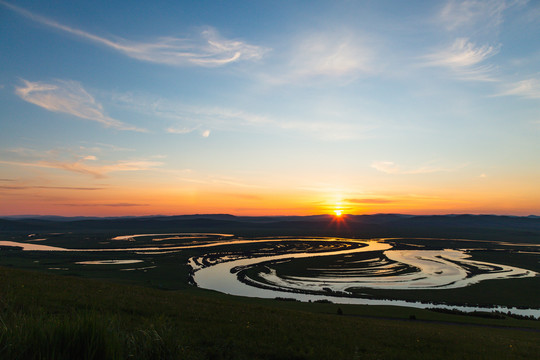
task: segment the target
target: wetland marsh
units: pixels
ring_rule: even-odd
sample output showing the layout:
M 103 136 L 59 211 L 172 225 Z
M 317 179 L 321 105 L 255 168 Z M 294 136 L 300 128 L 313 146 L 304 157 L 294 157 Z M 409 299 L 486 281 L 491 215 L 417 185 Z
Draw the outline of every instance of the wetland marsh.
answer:
M 152 233 L 119 235 L 95 238 L 93 243 L 97 247 L 73 248 L 55 246 L 55 241 L 70 234 L 62 234 L 41 240 L 39 245 L 32 242 L 33 236 L 21 241 L 0 241 L 0 245 L 6 258 L 23 257 L 25 253 L 42 253 L 33 265 L 55 263 L 46 269 L 80 274 L 98 274 L 121 278 L 126 278 L 119 272 L 142 273 L 160 283 L 162 275 L 174 265 L 185 273 L 184 282 L 193 286 L 239 296 L 266 298 L 288 298 L 303 301 L 330 301 L 334 303 L 394 305 L 422 308 L 457 309 L 461 311 L 499 311 L 540 318 L 540 306 L 525 306 L 517 302 L 500 301 L 494 296 L 491 303 L 485 298 L 476 303 L 451 297 L 446 301 L 432 300 L 429 293 L 471 288 L 480 283 L 498 284 L 503 292 L 506 285 L 520 279 L 528 279 L 538 287 L 540 251 L 537 245 L 528 243 L 516 244 L 499 241 L 477 241 L 465 239 L 388 238 L 362 239 L 331 237 L 268 237 L 248 239 L 220 233 Z M 538 259 L 534 268 L 526 268 L 494 260 L 501 254 Z M 402 291 L 418 291 L 418 299 L 401 297 Z M 383 297 L 371 291 L 385 290 Z

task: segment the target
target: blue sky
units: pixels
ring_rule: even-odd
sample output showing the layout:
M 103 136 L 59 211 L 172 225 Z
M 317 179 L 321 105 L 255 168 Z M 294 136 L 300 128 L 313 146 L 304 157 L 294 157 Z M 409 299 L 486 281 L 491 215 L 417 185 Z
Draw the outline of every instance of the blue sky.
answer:
M 540 3 L 533 1 L 493 1 L 258 1 L 82 2 L 0 1 L 0 213 L 106 214 L 194 213 L 223 212 L 239 214 L 309 214 L 341 209 L 350 213 L 400 212 L 413 213 L 484 213 L 537 214 L 540 207 L 540 46 Z

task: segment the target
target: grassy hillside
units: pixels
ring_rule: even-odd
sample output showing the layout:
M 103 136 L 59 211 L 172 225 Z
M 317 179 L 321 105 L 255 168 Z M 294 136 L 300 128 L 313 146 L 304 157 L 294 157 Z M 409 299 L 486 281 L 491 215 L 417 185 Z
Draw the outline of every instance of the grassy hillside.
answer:
M 437 358 L 506 359 L 532 359 L 540 353 L 540 337 L 538 322 L 512 319 L 496 320 L 432 313 L 420 310 L 377 307 L 340 306 L 344 315 L 337 315 L 338 306 L 333 304 L 303 304 L 294 302 L 237 298 L 200 290 L 166 291 L 63 276 L 0 268 L 0 358 L 5 359 L 241 359 L 429 359 Z M 416 320 L 408 320 L 407 312 L 415 311 Z M 434 321 L 422 321 L 428 318 Z

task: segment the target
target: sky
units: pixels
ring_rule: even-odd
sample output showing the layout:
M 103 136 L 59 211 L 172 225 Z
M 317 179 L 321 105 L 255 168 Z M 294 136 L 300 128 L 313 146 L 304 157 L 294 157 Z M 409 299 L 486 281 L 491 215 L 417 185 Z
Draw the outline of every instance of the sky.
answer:
M 407 214 L 479 214 L 540 215 L 540 2 L 523 0 L 461 1 L 110 1 L 0 1 L 0 216 L 24 214 L 79 216 L 161 215 L 227 213 L 238 215 L 313 215 L 341 211 L 348 214 L 400 213 Z

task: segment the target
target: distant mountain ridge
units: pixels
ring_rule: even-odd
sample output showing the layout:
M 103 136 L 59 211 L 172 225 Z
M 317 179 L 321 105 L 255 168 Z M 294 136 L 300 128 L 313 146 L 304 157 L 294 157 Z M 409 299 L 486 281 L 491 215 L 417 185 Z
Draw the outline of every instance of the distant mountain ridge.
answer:
M 227 214 L 197 214 L 175 215 L 163 215 L 158 214 L 154 215 L 130 216 L 111 216 L 107 217 L 91 216 L 71 216 L 49 215 L 16 215 L 0 216 L 0 219 L 9 220 L 38 220 L 61 221 L 98 220 L 146 219 L 164 219 L 168 220 L 183 219 L 191 219 L 200 218 L 222 220 L 269 221 L 282 220 L 291 220 L 306 219 L 317 220 L 331 218 L 335 218 L 335 216 L 330 214 L 308 215 L 278 215 L 256 216 L 242 216 Z M 526 215 L 522 216 L 514 215 L 473 214 L 456 214 L 434 215 L 417 215 L 393 213 L 379 213 L 367 215 L 352 215 L 346 214 L 342 216 L 350 219 L 361 218 L 413 218 L 424 217 L 439 218 L 474 217 L 513 218 L 535 218 L 540 219 L 540 215 Z
M 340 218 L 329 215 L 297 216 L 237 216 L 226 214 L 194 214 L 194 215 L 123 217 L 100 218 L 92 217 L 24 216 L 0 217 L 0 234 L 10 232 L 46 233 L 51 232 L 105 232 L 115 234 L 128 234 L 152 232 L 216 232 L 229 233 L 241 236 L 276 236 L 280 235 L 299 236 L 341 236 L 367 238 L 378 237 L 434 237 L 536 242 L 540 244 L 540 216 L 470 215 L 413 215 L 391 214 L 359 215 L 345 215 Z

